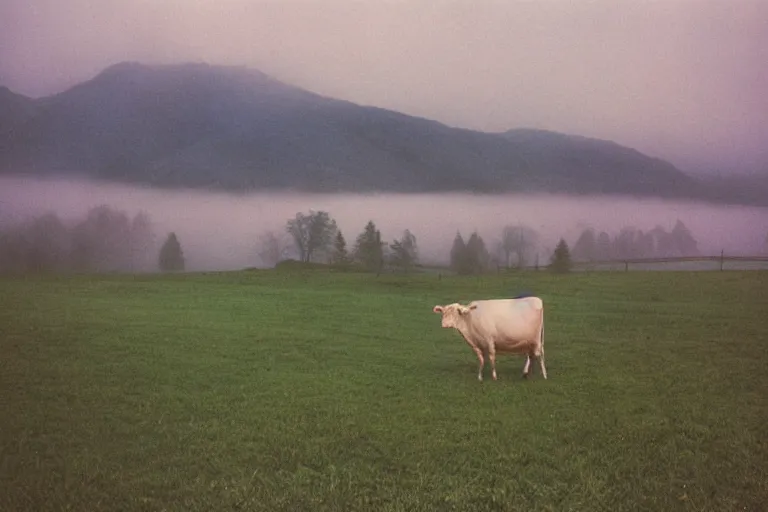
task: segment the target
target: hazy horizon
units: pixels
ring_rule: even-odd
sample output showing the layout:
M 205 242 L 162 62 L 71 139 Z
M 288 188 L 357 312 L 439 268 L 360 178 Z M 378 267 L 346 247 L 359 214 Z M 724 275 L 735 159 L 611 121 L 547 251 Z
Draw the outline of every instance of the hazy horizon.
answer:
M 300 211 L 319 210 L 328 211 L 344 234 L 350 248 L 368 220 L 373 220 L 381 231 L 383 240 L 390 242 L 408 229 L 416 236 L 422 262 L 446 263 L 455 234 L 459 230 L 466 239 L 476 229 L 492 250 L 505 225 L 526 225 L 538 231 L 541 237 L 539 249 L 540 263 L 546 263 L 558 239 L 563 236 L 571 246 L 587 226 L 614 235 L 627 226 L 646 231 L 659 225 L 669 232 L 679 218 L 689 228 L 698 242 L 700 252 L 707 255 L 719 254 L 722 248 L 730 255 L 755 255 L 764 251 L 768 221 L 768 208 L 718 205 L 691 202 L 619 197 L 570 196 L 546 194 L 509 194 L 493 196 L 469 194 L 379 194 L 231 193 L 190 190 L 163 190 L 144 187 L 68 180 L 0 177 L 0 224 L 51 211 L 68 221 L 83 217 L 89 209 L 104 204 L 132 215 L 143 212 L 149 215 L 160 243 L 171 230 L 178 235 L 190 270 L 231 270 L 260 265 L 257 242 L 259 235 L 269 231 L 284 233 L 286 221 Z
M 768 149 L 764 134 L 768 114 L 765 93 L 768 83 L 768 3 L 757 0 L 673 0 L 662 2 L 558 2 L 376 1 L 338 0 L 228 1 L 72 0 L 67 2 L 7 0 L 0 4 L 0 17 L 7 22 L 0 34 L 0 83 L 19 93 L 35 97 L 56 93 L 94 76 L 107 67 L 121 61 L 156 63 L 202 62 L 253 67 L 285 82 L 336 98 L 391 109 L 461 127 L 491 132 L 526 126 L 610 140 L 671 162 L 687 172 L 760 172 L 768 170 Z

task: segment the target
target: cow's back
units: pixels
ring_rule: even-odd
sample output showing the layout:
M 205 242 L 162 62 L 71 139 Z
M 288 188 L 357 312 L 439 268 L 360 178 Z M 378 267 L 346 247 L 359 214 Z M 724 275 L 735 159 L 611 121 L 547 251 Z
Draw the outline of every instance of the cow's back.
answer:
M 543 316 L 543 301 L 536 296 L 516 299 L 504 299 L 482 300 L 471 302 L 470 307 L 476 306 L 471 312 L 471 322 L 476 333 L 481 336 L 492 336 L 498 345 L 506 342 L 538 340 Z

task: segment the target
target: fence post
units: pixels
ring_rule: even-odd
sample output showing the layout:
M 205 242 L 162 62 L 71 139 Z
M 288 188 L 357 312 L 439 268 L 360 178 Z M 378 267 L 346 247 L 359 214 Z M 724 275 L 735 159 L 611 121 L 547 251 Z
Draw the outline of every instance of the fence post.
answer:
M 628 261 L 625 260 L 625 272 L 628 272 Z
M 724 257 L 724 250 L 725 249 L 721 250 L 720 265 L 720 271 L 723 271 Z

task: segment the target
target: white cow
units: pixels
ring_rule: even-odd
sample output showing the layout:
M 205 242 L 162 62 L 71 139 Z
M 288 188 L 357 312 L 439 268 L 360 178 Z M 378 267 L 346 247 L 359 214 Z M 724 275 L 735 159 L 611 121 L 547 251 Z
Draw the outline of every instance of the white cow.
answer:
M 547 378 L 544 357 L 544 342 L 543 301 L 537 297 L 524 297 L 526 298 L 486 300 L 473 301 L 467 306 L 456 303 L 443 306 L 438 305 L 433 308 L 434 313 L 442 313 L 442 327 L 457 329 L 476 354 L 479 362 L 478 380 L 483 381 L 484 355 L 486 351 L 491 363 L 493 380 L 497 379 L 495 365 L 496 353 L 526 354 L 527 358 L 523 371 L 523 377 L 528 377 L 532 357 L 538 358 L 543 377 Z

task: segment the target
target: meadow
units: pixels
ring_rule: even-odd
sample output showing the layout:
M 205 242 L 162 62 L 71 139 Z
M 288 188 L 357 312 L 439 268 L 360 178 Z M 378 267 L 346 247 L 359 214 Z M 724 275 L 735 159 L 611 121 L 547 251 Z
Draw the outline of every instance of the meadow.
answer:
M 131 276 L 56 276 L 0 278 L 0 510 L 174 511 L 217 510 L 548 510 L 552 511 L 639 510 L 763 510 L 768 500 L 768 272 L 588 272 L 559 276 L 535 272 L 477 277 L 342 274 L 319 270 L 258 271 Z M 545 300 L 548 381 L 536 370 L 530 380 L 521 379 L 522 357 L 499 356 L 499 381 L 476 381 L 476 359 L 456 331 L 443 329 L 432 305 L 514 295 L 521 291 L 533 291 Z

